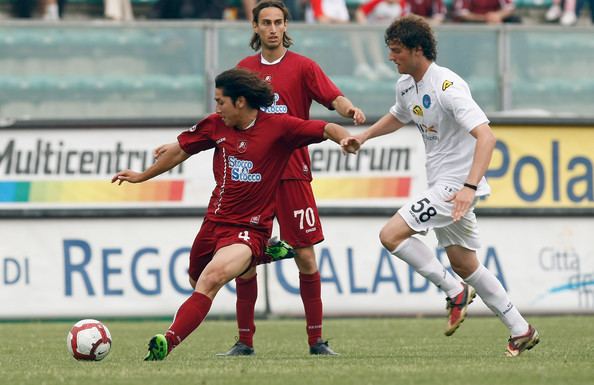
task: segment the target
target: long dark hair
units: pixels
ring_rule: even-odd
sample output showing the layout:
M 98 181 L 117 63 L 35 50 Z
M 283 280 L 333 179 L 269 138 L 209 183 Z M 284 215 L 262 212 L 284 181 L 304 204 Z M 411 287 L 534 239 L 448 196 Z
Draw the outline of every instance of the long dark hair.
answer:
M 285 24 L 289 18 L 289 10 L 283 2 L 279 0 L 266 0 L 258 2 L 252 11 L 252 16 L 253 24 L 259 24 L 259 17 L 261 10 L 271 7 L 275 7 L 279 9 L 283 12 Z M 260 50 L 261 46 L 261 40 L 259 35 L 254 32 L 252 38 L 250 42 L 250 47 L 256 51 Z M 293 40 L 285 32 L 283 35 L 283 46 L 286 48 L 290 47 L 293 43 Z
M 399 43 L 408 49 L 421 48 L 425 57 L 431 61 L 435 61 L 437 54 L 435 37 L 431 28 L 424 18 L 414 15 L 410 15 L 401 18 L 395 21 L 386 29 L 385 36 L 385 41 L 388 46 L 391 43 Z
M 234 68 L 220 73 L 215 79 L 215 87 L 221 90 L 224 96 L 229 96 L 234 103 L 242 95 L 250 107 L 256 109 L 262 107 L 269 107 L 274 101 L 274 94 L 270 83 L 259 78 L 257 74 L 246 69 L 238 68 Z

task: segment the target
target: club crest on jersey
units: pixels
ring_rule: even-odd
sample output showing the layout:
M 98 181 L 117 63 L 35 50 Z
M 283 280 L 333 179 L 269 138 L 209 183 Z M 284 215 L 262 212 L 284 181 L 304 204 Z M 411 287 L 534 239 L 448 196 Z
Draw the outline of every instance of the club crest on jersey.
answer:
M 453 85 L 453 82 L 448 80 L 445 80 L 442 84 L 442 91 L 444 91 L 448 88 Z
M 266 75 L 264 79 L 265 81 L 270 82 L 272 81 L 272 75 Z
M 248 144 L 247 140 L 240 140 L 237 146 L 237 151 L 240 153 L 245 153 L 247 149 Z
M 256 215 L 258 216 L 254 216 L 250 219 L 250 223 L 255 225 L 259 224 L 260 220 L 260 215 Z
M 426 93 L 423 97 L 423 104 L 424 108 L 428 109 L 431 105 L 431 99 L 429 95 L 427 94 Z
M 286 114 L 288 111 L 287 105 L 277 104 L 278 100 L 279 102 L 280 97 L 278 93 L 274 93 L 274 100 L 273 104 L 267 107 L 261 107 L 261 110 L 267 113 L 274 114 Z
M 423 112 L 422 108 L 418 105 L 415 105 L 412 110 L 415 115 L 423 117 Z

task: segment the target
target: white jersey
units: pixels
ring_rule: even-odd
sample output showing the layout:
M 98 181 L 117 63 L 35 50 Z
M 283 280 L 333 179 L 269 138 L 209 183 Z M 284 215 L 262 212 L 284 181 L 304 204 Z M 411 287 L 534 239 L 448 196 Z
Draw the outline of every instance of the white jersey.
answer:
M 348 22 L 350 19 L 348 9 L 345 0 L 321 0 L 322 12 L 326 16 L 342 22 Z M 315 19 L 312 7 L 307 6 L 305 16 L 305 21 L 308 23 L 315 23 Z
M 426 169 L 429 188 L 439 183 L 459 187 L 466 181 L 472 164 L 476 140 L 469 132 L 474 128 L 489 121 L 485 114 L 472 98 L 467 82 L 450 70 L 432 63 L 420 81 L 417 84 L 411 75 L 401 75 L 396 85 L 396 102 L 389 112 L 402 123 L 414 122 L 420 131 L 424 140 L 426 153 Z M 478 186 L 477 196 L 489 195 L 490 188 L 483 176 Z

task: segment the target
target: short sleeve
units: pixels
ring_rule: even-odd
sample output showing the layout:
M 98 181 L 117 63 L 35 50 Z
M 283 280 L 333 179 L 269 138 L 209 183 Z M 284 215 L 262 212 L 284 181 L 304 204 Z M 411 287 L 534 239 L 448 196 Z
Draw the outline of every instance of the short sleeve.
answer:
M 214 147 L 215 143 L 211 136 L 214 131 L 216 126 L 216 115 L 210 115 L 199 122 L 187 130 L 183 132 L 177 137 L 179 145 L 186 153 L 191 155 Z
M 283 118 L 283 132 L 285 133 L 282 138 L 291 148 L 297 148 L 305 146 L 309 144 L 321 142 L 325 140 L 324 135 L 324 129 L 327 123 L 325 121 L 317 120 L 305 120 L 288 115 L 284 115 Z
M 399 92 L 399 82 L 396 86 L 396 91 L 395 104 L 390 108 L 389 112 L 400 122 L 405 124 L 411 121 L 412 117 L 410 112 L 407 107 L 405 102 L 402 96 L 402 92 Z
M 452 81 L 445 80 L 444 84 L 448 83 L 447 87 L 442 86 L 441 94 L 439 98 L 441 104 L 445 111 L 451 113 L 457 123 L 464 129 L 469 132 L 474 128 L 484 123 L 488 123 L 489 121 L 486 115 L 483 111 L 473 99 L 467 84 L 462 79 L 457 79 Z
M 304 74 L 306 78 L 305 82 L 308 92 L 313 100 L 323 105 L 327 108 L 333 110 L 332 103 L 338 96 L 342 96 L 342 92 L 323 71 L 319 65 L 312 60 L 308 60 L 307 65 L 306 63 Z

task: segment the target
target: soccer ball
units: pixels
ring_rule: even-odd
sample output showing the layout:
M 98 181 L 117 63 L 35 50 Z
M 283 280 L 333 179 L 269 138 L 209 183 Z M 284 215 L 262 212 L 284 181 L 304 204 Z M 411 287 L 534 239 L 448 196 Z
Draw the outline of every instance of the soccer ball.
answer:
M 110 351 L 112 341 L 110 333 L 106 326 L 99 321 L 92 319 L 84 319 L 74 324 L 67 336 L 67 346 L 68 350 L 73 357 L 78 360 L 99 361 L 105 358 Z

